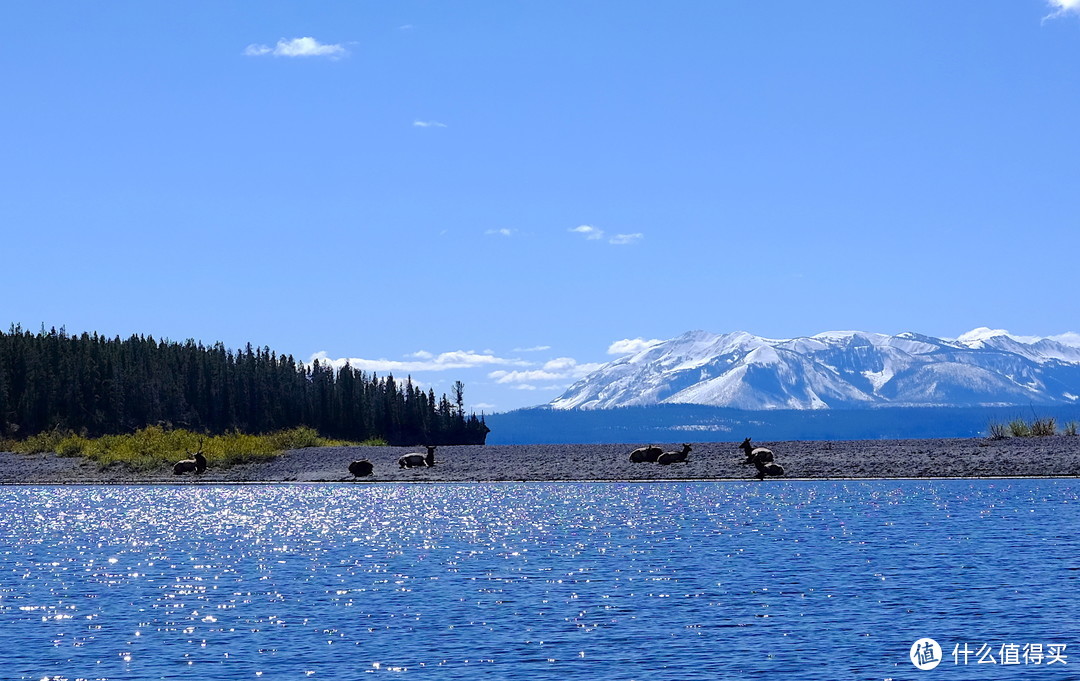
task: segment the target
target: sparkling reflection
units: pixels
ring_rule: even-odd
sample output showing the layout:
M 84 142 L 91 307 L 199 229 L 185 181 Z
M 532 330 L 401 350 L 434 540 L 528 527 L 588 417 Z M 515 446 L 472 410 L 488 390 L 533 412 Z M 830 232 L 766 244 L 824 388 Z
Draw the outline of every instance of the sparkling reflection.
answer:
M 507 679 L 557 678 L 570 674 L 601 678 L 700 679 L 758 671 L 832 680 L 852 674 L 883 678 L 908 672 L 907 647 L 917 636 L 1049 640 L 1066 636 L 1080 616 L 1074 597 L 1080 565 L 1072 527 L 1080 517 L 1076 482 L 1056 481 L 931 481 L 610 484 L 536 484 L 159 487 L 13 487 L 0 489 L 0 630 L 5 641 L 4 672 L 20 679 L 221 678 L 354 678 L 357 674 L 410 673 L 433 678 L 472 678 L 479 672 Z M 1023 557 L 1034 550 L 1038 565 Z

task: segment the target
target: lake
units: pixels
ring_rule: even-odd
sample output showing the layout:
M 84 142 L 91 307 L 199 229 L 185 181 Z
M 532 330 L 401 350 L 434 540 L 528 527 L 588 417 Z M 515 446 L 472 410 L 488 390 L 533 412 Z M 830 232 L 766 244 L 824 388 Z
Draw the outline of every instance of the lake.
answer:
M 347 679 L 389 674 L 418 679 L 711 679 L 730 678 L 865 679 L 1074 679 L 1080 677 L 1080 480 L 909 480 L 801 482 L 565 483 L 183 486 L 11 486 L 0 488 L 0 671 L 12 679 Z M 940 644 L 939 667 L 921 672 L 908 656 L 913 643 L 926 636 Z

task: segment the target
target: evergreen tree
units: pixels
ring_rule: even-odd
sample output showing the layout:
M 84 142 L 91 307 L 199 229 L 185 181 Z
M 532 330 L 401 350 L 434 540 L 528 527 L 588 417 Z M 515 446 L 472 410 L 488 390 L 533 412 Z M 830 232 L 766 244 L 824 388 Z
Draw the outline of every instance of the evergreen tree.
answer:
M 383 438 L 394 444 L 450 444 L 483 443 L 488 431 L 482 420 L 463 415 L 463 383 L 454 384 L 454 404 L 444 395 L 437 399 L 433 390 L 421 391 L 409 376 L 402 386 L 391 375 L 384 379 L 345 367 L 338 371 L 317 361 L 310 366 L 251 344 L 235 354 L 218 342 L 209 348 L 191 339 L 182 344 L 136 335 L 124 340 L 86 333 L 71 337 L 63 327 L 33 334 L 14 324 L 7 333 L 0 333 L 0 435 L 24 437 L 55 428 L 95 435 L 124 432 L 150 425 L 176 425 L 216 433 L 234 429 L 260 433 L 306 425 L 333 436 L 351 439 Z

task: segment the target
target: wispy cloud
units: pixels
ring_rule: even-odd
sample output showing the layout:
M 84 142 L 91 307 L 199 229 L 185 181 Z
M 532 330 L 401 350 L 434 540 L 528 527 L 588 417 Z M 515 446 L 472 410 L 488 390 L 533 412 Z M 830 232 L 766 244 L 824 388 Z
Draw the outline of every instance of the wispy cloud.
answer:
M 1047 336 L 1021 335 L 1012 333 L 1004 329 L 992 329 L 988 327 L 980 327 L 958 336 L 955 340 L 967 343 L 1003 336 L 1024 344 L 1033 344 L 1045 340 L 1053 341 L 1069 346 L 1080 347 L 1080 334 L 1073 332 L 1066 332 L 1059 334 Z
M 501 370 L 491 371 L 487 377 L 493 379 L 497 384 L 506 385 L 516 389 L 532 390 L 542 389 L 535 384 L 540 382 L 549 383 L 543 389 L 563 389 L 571 382 L 578 380 L 598 369 L 603 364 L 595 363 L 579 363 L 572 358 L 562 357 L 547 361 L 540 369 L 517 370 L 511 371 Z
M 1080 334 L 1073 332 L 1067 332 L 1065 333 L 1047 337 L 1051 340 L 1067 345 L 1078 347 L 1080 347 Z
M 581 225 L 577 227 L 569 229 L 568 231 L 583 236 L 588 240 L 601 240 L 605 239 L 605 231 L 592 225 Z M 606 240 L 608 243 L 614 245 L 627 245 L 635 243 L 644 238 L 644 234 L 640 233 L 631 233 L 627 234 L 617 234 Z
M 282 38 L 273 47 L 263 44 L 252 44 L 247 46 L 244 51 L 245 56 L 305 57 L 326 57 L 332 59 L 338 59 L 348 54 L 346 48 L 339 44 L 323 44 L 311 37 L 301 37 L 288 40 Z
M 324 351 L 314 353 L 308 363 L 318 360 L 323 367 L 329 365 L 336 369 L 340 369 L 347 363 L 354 369 L 371 372 L 396 373 L 457 370 L 481 367 L 500 366 L 527 366 L 531 364 L 522 360 L 498 357 L 491 353 L 479 353 L 472 351 L 455 351 L 436 354 L 421 350 L 406 356 L 406 360 L 351 358 L 332 358 Z
M 521 348 L 514 348 L 512 352 L 519 352 L 523 353 L 528 352 L 540 352 L 550 350 L 552 346 L 544 345 L 539 345 L 537 346 Z
M 431 120 L 429 121 L 413 120 L 413 127 L 430 128 L 447 128 L 447 125 L 438 121 Z
M 648 340 L 641 338 L 625 339 L 613 342 L 609 347 L 607 351 L 609 355 L 623 356 L 637 353 L 652 347 L 664 341 L 657 339 Z
M 636 243 L 645 237 L 642 233 L 633 233 L 631 234 L 617 234 L 609 240 L 609 243 L 616 245 L 627 245 Z
M 1072 14 L 1080 15 L 1080 0 L 1048 0 L 1048 4 L 1054 11 L 1049 15 L 1043 18 L 1044 20 L 1057 18 L 1071 13 Z
M 504 228 L 499 229 L 490 229 L 485 231 L 485 235 L 495 235 L 508 237 L 512 236 L 517 233 L 517 229 Z
M 599 240 L 604 238 L 604 231 L 593 226 L 589 225 L 581 225 L 567 231 L 579 234 L 590 240 Z

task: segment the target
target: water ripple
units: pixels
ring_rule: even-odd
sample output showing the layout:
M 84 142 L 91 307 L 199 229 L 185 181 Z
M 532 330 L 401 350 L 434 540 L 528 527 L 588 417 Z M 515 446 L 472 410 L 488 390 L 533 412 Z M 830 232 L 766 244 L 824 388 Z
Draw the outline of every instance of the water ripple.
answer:
M 438 485 L 151 487 L 21 487 L 0 489 L 0 635 L 19 644 L 2 653 L 4 673 L 20 679 L 339 678 L 402 672 L 438 679 L 470 678 L 482 673 L 505 679 L 560 678 L 568 674 L 617 679 L 713 679 L 721 676 L 790 673 L 809 679 L 892 677 L 908 673 L 907 646 L 925 634 L 949 641 L 1076 643 L 1078 546 L 1070 530 L 1080 518 L 1080 484 L 1065 480 L 1036 481 L 919 481 L 622 484 L 602 483 Z

